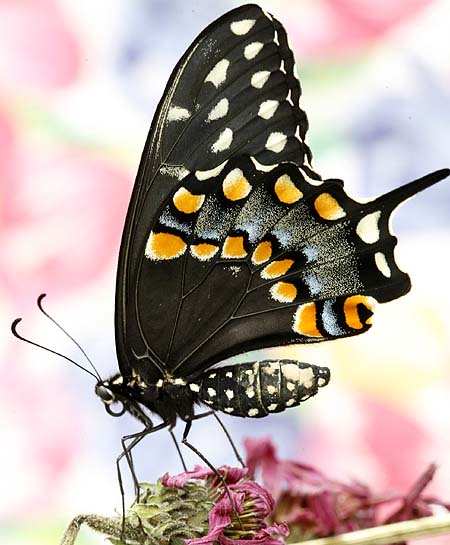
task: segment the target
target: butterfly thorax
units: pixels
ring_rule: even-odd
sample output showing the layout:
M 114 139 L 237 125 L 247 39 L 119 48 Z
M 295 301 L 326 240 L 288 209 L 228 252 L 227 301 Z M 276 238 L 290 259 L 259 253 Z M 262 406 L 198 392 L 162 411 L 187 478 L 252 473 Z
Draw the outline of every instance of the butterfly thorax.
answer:
M 107 410 L 111 414 L 119 416 L 125 412 L 130 413 L 146 425 L 151 421 L 146 415 L 144 408 L 161 417 L 164 422 L 174 425 L 178 417 L 184 420 L 190 419 L 194 414 L 195 393 L 190 390 L 186 382 L 182 379 L 172 377 L 168 375 L 163 379 L 159 379 L 155 384 L 145 382 L 142 378 L 135 374 L 128 379 L 119 374 L 107 380 L 99 382 L 96 387 L 96 393 L 103 401 Z M 116 413 L 111 407 L 116 403 L 121 404 L 124 408 Z

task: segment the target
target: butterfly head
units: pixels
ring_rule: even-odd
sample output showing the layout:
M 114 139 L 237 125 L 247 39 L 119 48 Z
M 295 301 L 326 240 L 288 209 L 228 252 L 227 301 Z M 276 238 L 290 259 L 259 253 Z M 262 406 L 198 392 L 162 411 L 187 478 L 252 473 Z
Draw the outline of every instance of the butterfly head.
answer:
M 98 381 L 95 387 L 95 394 L 103 401 L 106 411 L 113 416 L 120 416 L 126 412 L 128 408 L 129 402 L 125 392 L 124 382 L 122 375 L 117 375 L 110 379 Z M 114 410 L 113 406 L 119 403 L 122 407 L 118 410 Z

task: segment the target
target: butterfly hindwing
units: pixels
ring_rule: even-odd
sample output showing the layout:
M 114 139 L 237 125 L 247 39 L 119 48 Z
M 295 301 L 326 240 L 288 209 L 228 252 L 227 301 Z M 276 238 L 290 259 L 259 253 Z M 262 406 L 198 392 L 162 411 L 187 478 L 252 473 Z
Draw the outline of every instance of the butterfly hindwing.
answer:
M 229 161 L 217 175 L 200 182 L 194 174 L 187 176 L 167 201 L 149 234 L 142 279 L 147 291 L 154 284 L 165 288 L 153 294 L 152 309 L 165 309 L 164 327 L 170 327 L 170 335 L 157 331 L 150 343 L 159 350 L 168 370 L 184 376 L 197 372 L 229 356 L 251 349 L 283 344 L 315 342 L 362 333 L 368 329 L 375 304 L 398 298 L 410 289 L 409 277 L 397 267 L 394 257 L 396 239 L 389 231 L 389 217 L 400 201 L 439 179 L 432 176 L 367 203 L 360 203 L 347 196 L 339 180 L 320 181 L 309 178 L 299 165 L 285 162 L 263 170 L 249 157 L 238 157 Z M 167 293 L 175 294 L 176 305 L 167 306 Z M 149 323 L 157 322 L 158 310 L 154 310 Z

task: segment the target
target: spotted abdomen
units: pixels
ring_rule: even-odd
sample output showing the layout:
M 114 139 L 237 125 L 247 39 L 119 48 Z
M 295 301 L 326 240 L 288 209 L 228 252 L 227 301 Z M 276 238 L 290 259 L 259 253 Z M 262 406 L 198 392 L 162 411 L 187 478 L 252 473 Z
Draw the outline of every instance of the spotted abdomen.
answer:
M 248 417 L 263 417 L 270 413 L 280 412 L 289 407 L 297 406 L 303 401 L 316 394 L 319 388 L 329 383 L 330 373 L 328 368 L 320 367 L 292 360 L 265 360 L 223 367 L 212 370 L 203 376 L 201 382 L 189 385 L 193 391 L 198 391 L 200 400 L 212 408 L 235 416 Z

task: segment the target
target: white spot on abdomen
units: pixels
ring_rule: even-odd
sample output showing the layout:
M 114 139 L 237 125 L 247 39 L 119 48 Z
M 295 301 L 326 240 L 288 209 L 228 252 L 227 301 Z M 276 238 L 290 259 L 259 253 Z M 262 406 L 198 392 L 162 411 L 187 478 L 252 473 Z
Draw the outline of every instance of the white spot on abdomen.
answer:
M 287 364 L 282 364 L 281 369 L 283 374 L 288 380 L 296 382 L 299 380 L 300 373 L 300 369 L 299 368 L 296 364 L 292 363 L 285 363 Z
M 234 394 L 233 390 L 229 389 L 228 388 L 225 392 L 226 397 L 230 400 L 233 399 L 234 395 Z
M 211 146 L 211 150 L 215 153 L 225 150 L 229 148 L 232 142 L 233 138 L 233 132 L 230 128 L 226 128 L 220 133 L 219 137 L 215 143 Z
M 226 80 L 227 72 L 230 62 L 226 59 L 222 59 L 217 63 L 204 80 L 206 84 L 206 82 L 210 82 L 217 88 Z
M 299 382 L 306 388 L 311 388 L 313 385 L 314 374 L 312 368 L 308 368 L 304 369 L 299 369 Z
M 244 20 L 232 22 L 230 25 L 230 30 L 236 35 L 241 36 L 247 34 L 251 29 L 254 25 L 256 21 L 253 19 L 244 19 Z
M 356 232 L 363 242 L 369 244 L 373 244 L 379 240 L 380 234 L 378 224 L 381 215 L 381 211 L 375 211 L 363 217 L 358 223 L 356 228 Z

